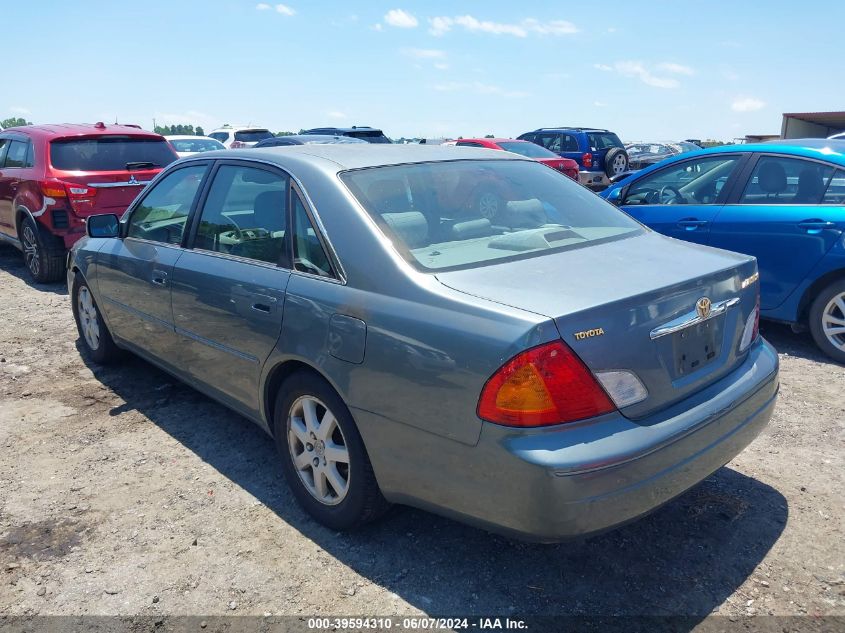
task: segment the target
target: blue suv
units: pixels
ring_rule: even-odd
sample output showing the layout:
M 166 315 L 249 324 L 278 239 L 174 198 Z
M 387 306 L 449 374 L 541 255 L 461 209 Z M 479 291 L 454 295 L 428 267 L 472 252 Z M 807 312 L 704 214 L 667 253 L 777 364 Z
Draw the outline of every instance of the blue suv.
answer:
M 575 160 L 579 165 L 579 183 L 591 187 L 605 187 L 611 184 L 611 178 L 629 171 L 629 158 L 624 146 L 616 134 L 605 129 L 572 127 L 555 127 L 551 128 L 542 128 L 519 135 L 519 139 L 533 142 L 550 150 L 563 157 Z

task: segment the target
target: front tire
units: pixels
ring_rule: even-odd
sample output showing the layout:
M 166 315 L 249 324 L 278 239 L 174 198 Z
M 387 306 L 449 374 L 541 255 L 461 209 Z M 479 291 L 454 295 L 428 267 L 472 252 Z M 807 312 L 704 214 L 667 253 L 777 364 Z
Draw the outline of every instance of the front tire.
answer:
M 65 268 L 65 251 L 63 243 L 36 223 L 27 215 L 20 224 L 20 239 L 26 266 L 33 280 L 37 283 L 48 283 L 58 281 L 64 276 Z
M 833 283 L 818 294 L 812 304 L 809 315 L 809 327 L 814 340 L 819 348 L 831 358 L 841 363 L 845 363 L 845 280 Z
M 300 505 L 317 521 L 332 529 L 341 531 L 354 529 L 374 520 L 383 514 L 389 506 L 380 491 L 365 447 L 352 417 L 343 401 L 326 381 L 310 372 L 300 371 L 289 377 L 282 385 L 276 400 L 274 419 L 274 435 L 287 482 Z
M 105 323 L 87 283 L 80 273 L 76 273 L 72 287 L 71 297 L 73 313 L 82 345 L 90 358 L 100 364 L 108 364 L 120 356 L 120 350 L 116 345 Z

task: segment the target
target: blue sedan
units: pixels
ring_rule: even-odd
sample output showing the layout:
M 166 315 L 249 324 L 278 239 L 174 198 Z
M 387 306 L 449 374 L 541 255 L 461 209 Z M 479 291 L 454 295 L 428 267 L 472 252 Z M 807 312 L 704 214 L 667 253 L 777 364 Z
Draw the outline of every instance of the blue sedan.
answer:
M 648 512 L 707 477 L 750 443 L 770 419 L 778 391 L 778 356 L 758 334 L 757 267 L 752 257 L 671 240 L 647 229 L 563 174 L 525 157 L 494 150 L 392 145 L 348 144 L 207 152 L 172 163 L 146 188 L 123 216 L 93 216 L 70 256 L 67 276 L 82 349 L 94 363 L 114 361 L 123 349 L 136 353 L 259 424 L 276 441 L 284 474 L 298 502 L 318 520 L 334 529 L 350 529 L 379 516 L 390 502 L 414 505 L 517 536 L 548 542 L 607 529 Z M 473 201 L 480 186 L 504 196 L 496 218 L 481 217 Z
M 760 275 L 761 317 L 792 324 L 797 330 L 808 326 L 817 345 L 833 359 L 845 363 L 845 181 L 845 141 L 810 139 L 761 144 L 719 147 L 673 157 L 633 175 L 604 191 L 601 195 L 653 229 L 672 237 L 756 256 Z

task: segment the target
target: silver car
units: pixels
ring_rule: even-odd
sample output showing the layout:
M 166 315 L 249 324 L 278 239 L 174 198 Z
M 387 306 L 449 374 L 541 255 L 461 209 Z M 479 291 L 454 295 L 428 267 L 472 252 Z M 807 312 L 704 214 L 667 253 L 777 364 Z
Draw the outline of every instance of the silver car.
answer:
M 416 506 L 518 537 L 549 542 L 602 530 L 641 516 L 701 481 L 743 449 L 768 422 L 778 391 L 778 356 L 758 334 L 758 276 L 754 258 L 672 240 L 653 232 L 560 173 L 528 159 L 490 150 L 408 145 L 307 146 L 206 153 L 171 164 L 146 189 L 123 216 L 95 216 L 69 257 L 68 282 L 83 348 L 94 362 L 111 362 L 125 349 L 136 353 L 257 423 L 276 440 L 285 476 L 297 499 L 317 520 L 334 529 L 351 529 L 379 516 L 392 502 Z M 500 198 L 495 217 L 479 217 L 472 202 L 483 191 Z

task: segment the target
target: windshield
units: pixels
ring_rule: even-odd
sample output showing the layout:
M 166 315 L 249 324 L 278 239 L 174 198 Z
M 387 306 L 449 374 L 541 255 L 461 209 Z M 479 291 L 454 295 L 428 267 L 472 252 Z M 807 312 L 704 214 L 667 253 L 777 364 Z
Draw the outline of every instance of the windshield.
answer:
M 224 145 L 213 139 L 173 139 L 169 141 L 177 152 L 201 152 L 225 149 Z
M 167 142 L 163 139 L 123 136 L 104 136 L 106 137 L 64 139 L 52 141 L 50 145 L 50 158 L 54 168 L 67 171 L 126 171 L 131 163 L 149 163 L 154 167 L 164 167 L 178 158 Z
M 516 153 L 529 158 L 560 158 L 559 155 L 545 148 L 530 142 L 524 141 L 513 141 L 507 142 L 503 141 L 497 143 L 499 147 L 506 151 Z
M 371 143 L 376 143 L 387 144 L 391 143 L 390 139 L 384 135 L 382 131 L 378 130 L 374 130 L 372 131 L 353 131 L 344 133 L 348 136 L 361 139 Z
M 533 161 L 511 160 L 458 160 L 369 168 L 343 172 L 340 177 L 405 259 L 423 271 L 438 271 L 472 267 L 584 246 L 639 234 L 644 229 L 629 217 L 568 177 Z
M 244 130 L 235 132 L 235 140 L 242 142 L 257 142 L 274 136 L 272 133 L 265 129 L 255 129 L 253 130 Z

